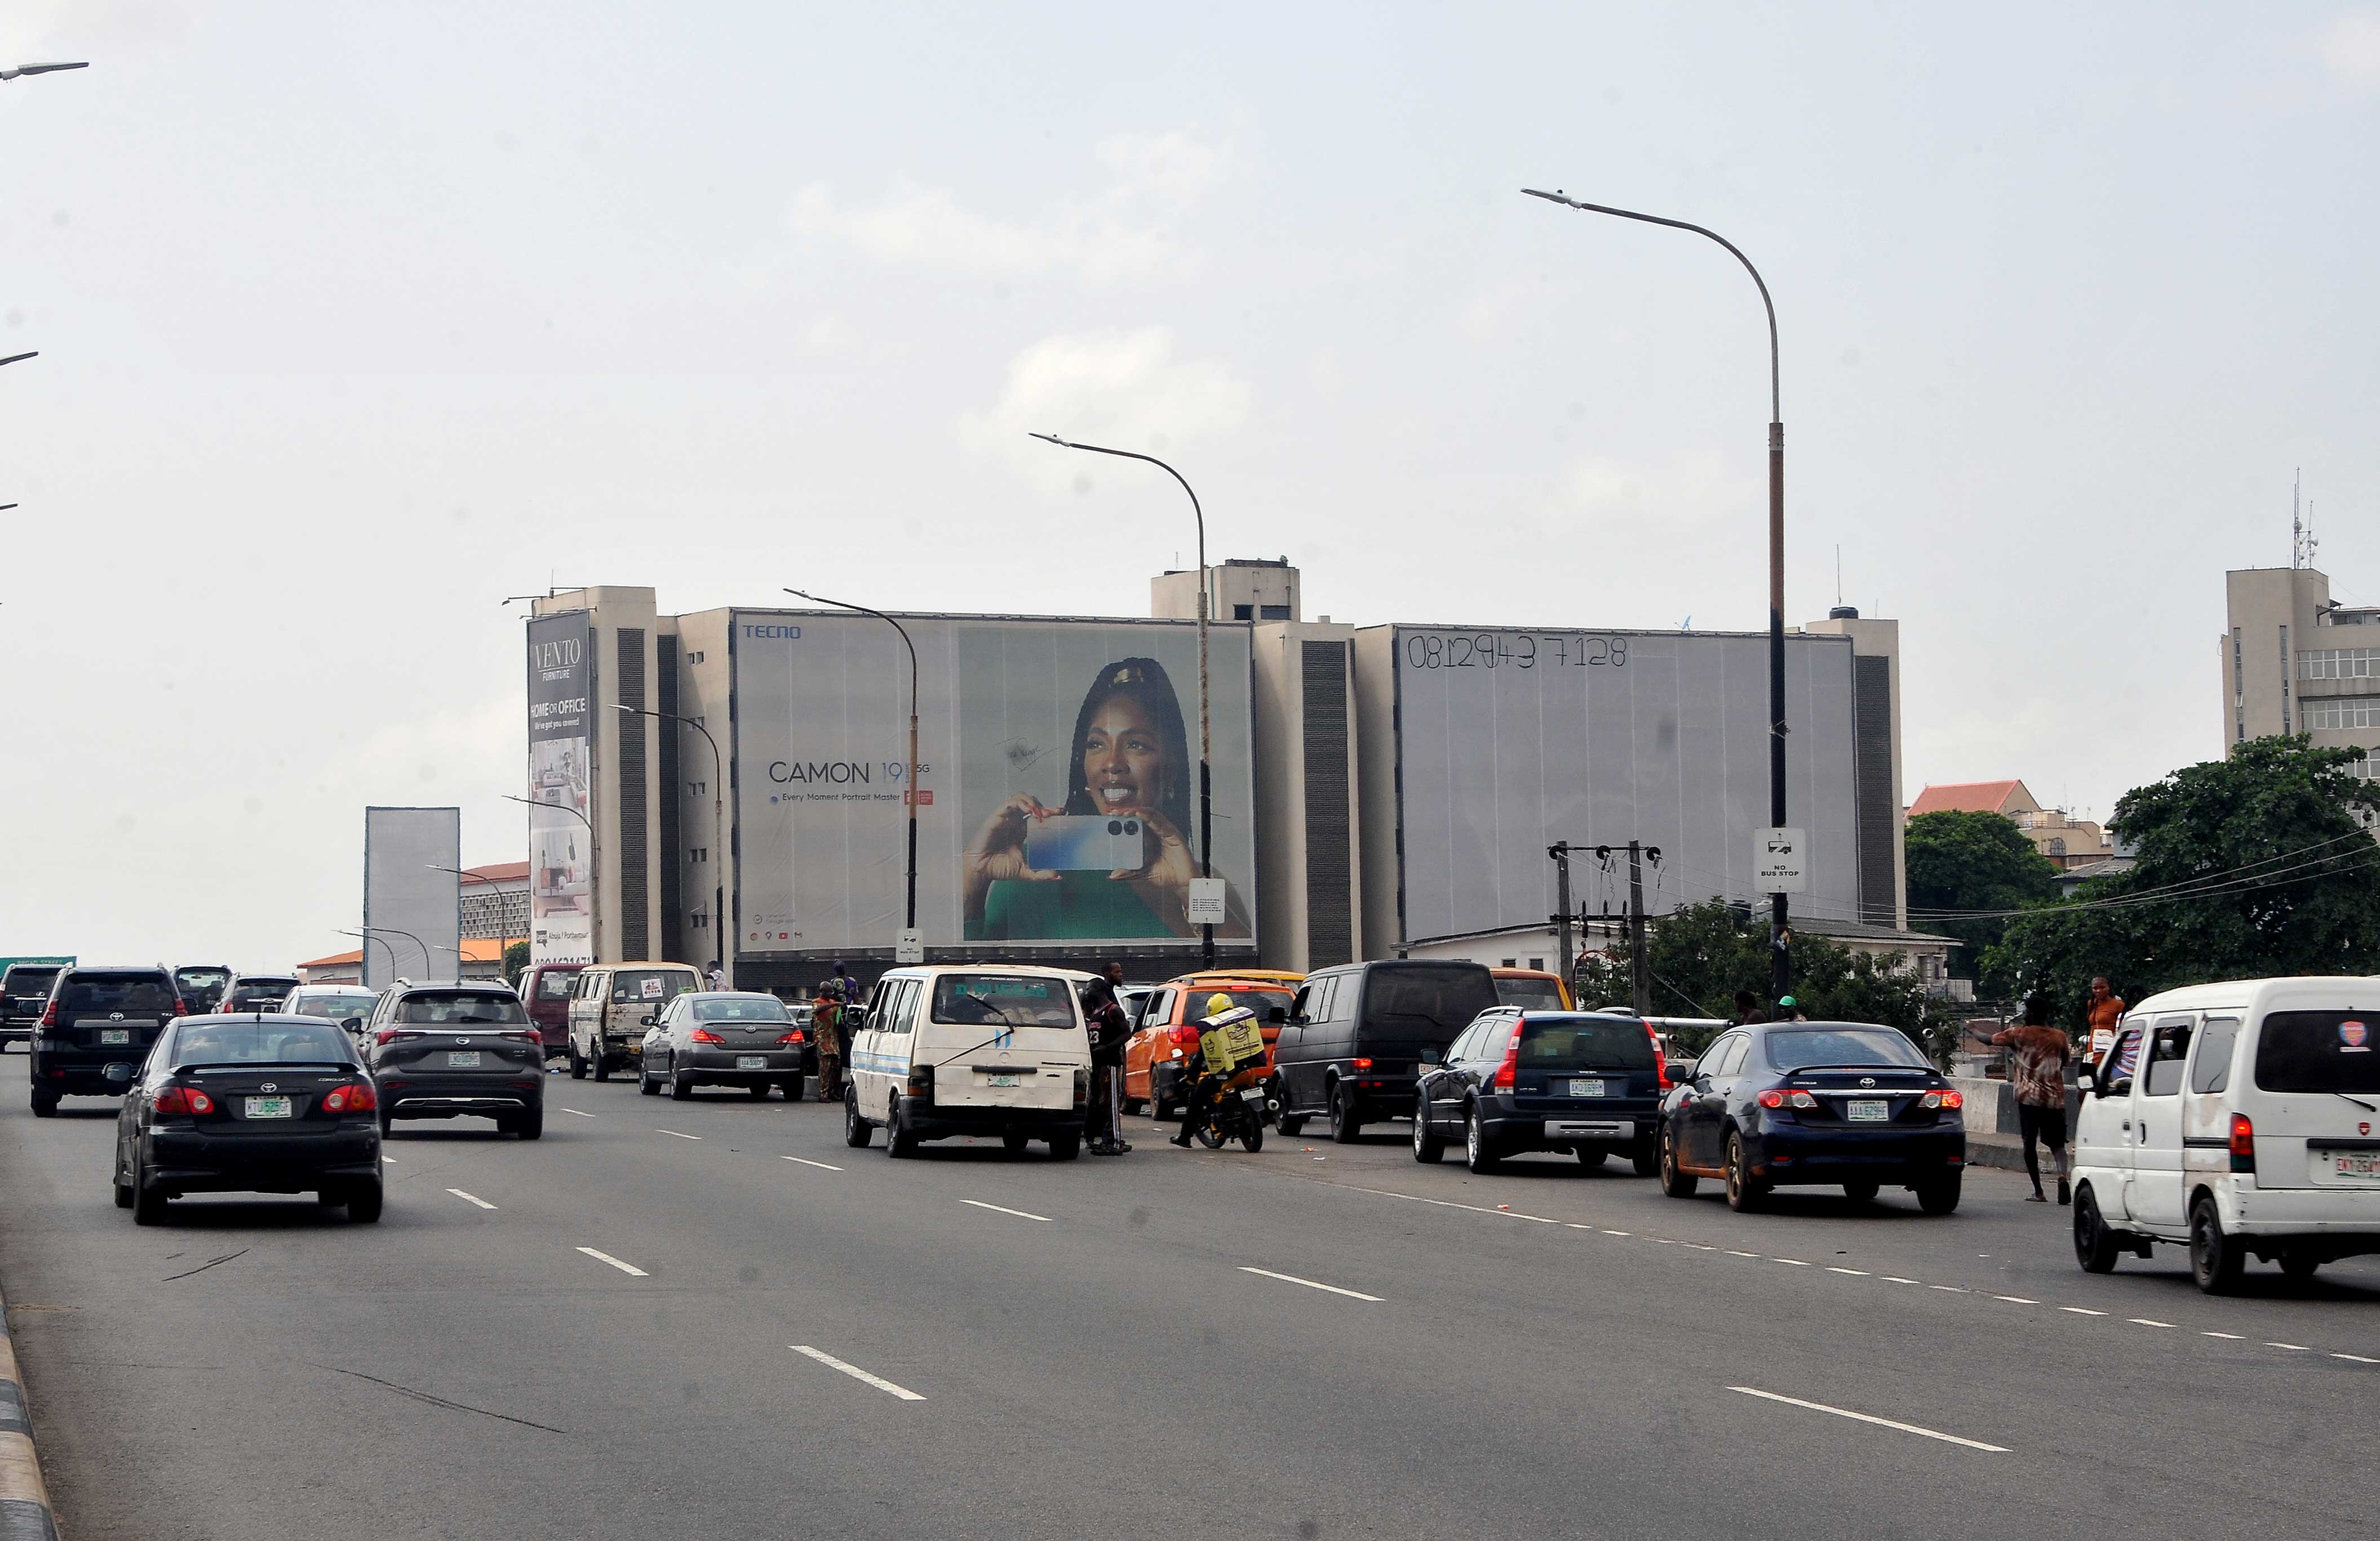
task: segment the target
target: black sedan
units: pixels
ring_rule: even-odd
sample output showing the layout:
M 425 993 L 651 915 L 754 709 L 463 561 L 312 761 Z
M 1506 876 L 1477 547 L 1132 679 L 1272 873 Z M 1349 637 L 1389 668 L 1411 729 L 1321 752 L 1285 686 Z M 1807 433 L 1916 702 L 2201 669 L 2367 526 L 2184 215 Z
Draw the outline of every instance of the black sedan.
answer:
M 1662 1104 L 1658 1160 L 1665 1190 L 1672 1197 L 1691 1197 L 1705 1176 L 1722 1180 L 1731 1209 L 1758 1208 L 1774 1188 L 1786 1185 L 1840 1185 L 1853 1200 L 1871 1201 L 1886 1184 L 1912 1189 L 1926 1214 L 1949 1214 L 1959 1203 L 1964 1159 L 1962 1098 L 1907 1037 L 1890 1026 L 1865 1024 L 1793 1022 L 1737 1026 L 1715 1041 Z
M 687 1099 L 698 1084 L 740 1086 L 755 1098 L 765 1098 L 772 1086 L 782 1086 L 789 1100 L 801 1100 L 808 1035 L 793 1021 L 785 1006 L 771 995 L 754 992 L 697 992 L 679 995 L 667 1004 L 642 1043 L 638 1089 L 650 1097 L 667 1085 L 674 1099 Z
M 354 1222 L 377 1221 L 383 1205 L 376 1092 L 346 1033 L 331 1020 L 276 1014 L 181 1018 L 161 1036 L 122 1103 L 115 1154 L 114 1197 L 144 1226 L 162 1222 L 169 1200 L 193 1193 L 316 1193 L 324 1206 L 344 1206 Z

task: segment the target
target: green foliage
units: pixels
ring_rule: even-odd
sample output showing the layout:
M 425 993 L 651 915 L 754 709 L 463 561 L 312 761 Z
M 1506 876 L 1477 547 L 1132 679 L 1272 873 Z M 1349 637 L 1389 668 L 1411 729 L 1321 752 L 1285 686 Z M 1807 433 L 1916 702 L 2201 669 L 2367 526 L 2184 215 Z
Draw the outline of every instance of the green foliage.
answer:
M 1747 922 L 1723 900 L 1715 898 L 1654 919 L 1649 928 L 1647 949 L 1655 1015 L 1732 1018 L 1734 992 L 1742 989 L 1767 1003 L 1771 970 L 1766 922 Z M 1812 1019 L 1869 1022 L 1895 1025 L 1929 1048 L 1939 1032 L 1920 978 L 1898 960 L 1852 950 L 1823 937 L 1794 932 L 1790 949 L 1793 995 Z M 1627 949 L 1583 956 L 1576 970 L 1581 1003 L 1627 1003 L 1632 998 Z M 1676 1036 L 1681 1048 L 1698 1054 L 1713 1034 Z
M 2362 821 L 2380 812 L 2380 787 L 2346 772 L 2359 751 L 2314 747 L 2302 736 L 2261 738 L 2238 746 L 2229 758 L 2186 767 L 2124 796 L 2113 822 L 2139 850 L 2133 868 L 2083 884 L 2072 898 L 2014 920 L 1985 965 L 2049 996 L 2063 1025 L 2079 1026 L 2090 977 L 2106 974 L 2119 995 L 2135 1001 L 2159 989 L 2220 979 L 2380 972 L 2380 859 Z
M 1924 911 L 2014 910 L 2049 902 L 2056 898 L 2055 868 L 2009 819 L 1993 812 L 1947 811 L 1918 815 L 1907 821 L 1905 835 L 1908 902 L 1915 928 L 1952 936 L 1961 943 L 1951 955 L 1950 971 L 1962 977 L 1982 979 L 1985 951 L 2001 940 L 2008 922 L 1997 918 L 1936 919 L 1921 915 Z M 1984 979 L 1981 994 L 2006 994 L 2008 980 Z
M 528 940 L 511 942 L 505 948 L 503 960 L 503 973 L 504 977 L 516 988 L 530 961 L 531 949 Z

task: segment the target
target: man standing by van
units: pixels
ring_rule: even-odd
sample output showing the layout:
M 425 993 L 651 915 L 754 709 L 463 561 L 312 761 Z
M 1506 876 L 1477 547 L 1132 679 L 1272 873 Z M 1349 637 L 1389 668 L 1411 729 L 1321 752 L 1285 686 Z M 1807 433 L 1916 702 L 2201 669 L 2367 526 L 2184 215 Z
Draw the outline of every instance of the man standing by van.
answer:
M 2126 1002 L 2114 995 L 2108 979 L 2101 975 L 2091 979 L 2087 1004 L 2086 1054 L 2095 1064 L 2115 1042 L 2121 1017 L 2126 1008 Z
M 1124 981 L 1123 965 L 1111 962 L 1103 977 L 1092 981 L 1085 989 L 1084 1005 L 1091 1049 L 1091 1079 L 1087 1122 L 1088 1147 L 1094 1155 L 1122 1155 L 1130 1148 L 1122 1135 L 1120 1086 L 1124 1044 L 1130 1030 L 1115 989 Z
M 2058 1204 L 2070 1204 L 2067 1129 L 2066 1071 L 2073 1051 L 2065 1033 L 2048 1025 L 2048 1000 L 2037 993 L 2027 1001 L 2022 1023 L 1993 1034 L 1985 1041 L 2011 1051 L 2010 1080 L 2018 1106 L 2026 1169 L 2034 1185 L 2031 1202 L 2045 1202 L 2035 1142 L 2048 1144 L 2058 1175 Z M 2105 988 L 2105 979 L 2095 981 L 2095 988 Z
M 818 1058 L 820 1102 L 837 1101 L 843 1099 L 842 1073 L 843 1056 L 842 990 L 838 981 L 829 980 L 820 985 L 813 1006 L 810 1029 Z

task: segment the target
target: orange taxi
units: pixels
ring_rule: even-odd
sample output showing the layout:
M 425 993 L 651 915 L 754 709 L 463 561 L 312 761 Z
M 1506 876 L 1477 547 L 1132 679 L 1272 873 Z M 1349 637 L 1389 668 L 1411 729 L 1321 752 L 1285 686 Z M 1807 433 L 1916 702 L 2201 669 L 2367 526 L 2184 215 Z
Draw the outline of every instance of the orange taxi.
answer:
M 1255 1012 L 1267 1053 L 1261 1064 L 1242 1074 L 1252 1084 L 1269 1075 L 1274 1044 L 1302 977 L 1270 970 L 1185 975 L 1160 987 L 1145 1001 L 1136 1027 L 1124 1049 L 1124 1105 L 1127 1111 L 1147 1111 L 1153 1117 L 1165 1118 L 1179 1107 L 1186 1083 L 1181 1067 L 1197 1054 L 1197 1023 L 1207 1015 L 1207 1001 L 1217 992 Z
M 1576 1008 L 1568 985 L 1554 972 L 1540 970 L 1500 967 L 1490 970 L 1499 1004 L 1531 1010 L 1570 1012 Z

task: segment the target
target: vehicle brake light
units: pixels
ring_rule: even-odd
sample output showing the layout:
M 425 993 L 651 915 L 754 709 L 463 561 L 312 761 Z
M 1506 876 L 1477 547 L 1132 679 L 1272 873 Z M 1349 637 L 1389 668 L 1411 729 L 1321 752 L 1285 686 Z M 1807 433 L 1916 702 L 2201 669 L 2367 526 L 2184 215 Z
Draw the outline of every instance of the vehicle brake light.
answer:
M 1647 1022 L 1645 1028 L 1653 1051 L 1657 1073 L 1657 1086 L 1658 1090 L 1666 1092 L 1674 1086 L 1667 1069 L 1667 1061 L 1659 1036 Z
M 375 1036 L 378 1045 L 384 1047 L 395 1041 L 417 1039 L 426 1036 L 420 1032 L 391 1027 L 380 1029 Z
M 351 1113 L 373 1111 L 378 1107 L 375 1088 L 369 1084 L 343 1086 L 334 1089 L 323 1098 L 322 1110 L 333 1113 Z
M 1808 1091 L 1786 1088 L 1770 1088 L 1756 1095 L 1759 1105 L 1768 1109 L 1791 1108 L 1806 1110 L 1817 1108 L 1816 1098 Z
M 1185 1046 L 1196 1042 L 1199 1036 L 1196 1025 L 1185 1022 L 1172 1026 L 1170 1030 L 1170 1038 L 1174 1044 Z
M 1368 1057 L 1358 1057 L 1352 1061 L 1353 1067 L 1358 1070 L 1368 1070 L 1374 1067 L 1374 1060 Z
M 192 1014 L 186 1000 L 177 997 L 175 1007 L 175 1013 L 176 1017 L 187 1016 Z
M 505 1030 L 497 1036 L 505 1038 L 539 1044 L 542 1044 L 542 1034 L 539 1029 L 533 1026 Z
M 2230 1120 L 2228 1145 L 2231 1171 L 2252 1173 L 2256 1171 L 2252 1122 L 2247 1116 L 2235 1113 Z
M 690 1041 L 698 1043 L 724 1046 L 725 1040 L 722 1037 L 706 1028 L 697 1027 L 689 1034 Z
M 1499 1067 L 1492 1079 L 1492 1086 L 1499 1089 L 1509 1089 L 1515 1086 L 1519 1056 L 1520 1030 L 1517 1025 L 1512 1038 Z
M 43 1027 L 54 1027 L 56 1024 L 57 1006 L 54 999 L 46 1005 L 39 1023 Z
M 198 1088 L 176 1086 L 166 1087 L 156 1095 L 153 1101 L 153 1110 L 162 1114 L 191 1116 L 214 1112 L 216 1107 L 207 1093 Z
M 780 1037 L 779 1041 L 780 1045 L 799 1046 L 806 1041 L 804 1032 L 799 1028 L 795 1028 Z
M 1958 1110 L 1963 1107 L 1963 1093 L 1955 1089 L 1943 1089 L 1925 1093 L 1920 1098 L 1919 1104 L 1922 1108 Z

